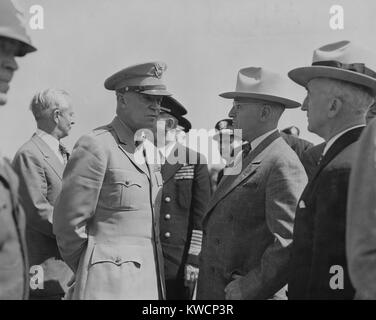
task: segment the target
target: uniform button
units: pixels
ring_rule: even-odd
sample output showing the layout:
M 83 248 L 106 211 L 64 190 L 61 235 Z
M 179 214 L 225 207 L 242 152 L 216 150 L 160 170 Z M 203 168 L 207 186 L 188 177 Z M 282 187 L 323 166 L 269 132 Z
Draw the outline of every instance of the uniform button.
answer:
M 217 238 L 215 241 L 216 244 L 219 245 L 220 245 L 220 239 Z
M 171 219 L 171 215 L 170 214 L 166 214 L 165 217 L 166 220 L 170 220 Z
M 167 238 L 170 238 L 171 237 L 171 233 L 169 232 L 167 232 L 163 235 Z
M 125 183 L 127 186 L 131 183 L 130 182 L 129 180 L 126 180 Z
M 119 264 L 122 260 L 120 257 L 116 257 L 115 262 L 115 263 Z
M 165 202 L 168 203 L 171 201 L 171 198 L 167 196 L 166 198 L 165 196 Z

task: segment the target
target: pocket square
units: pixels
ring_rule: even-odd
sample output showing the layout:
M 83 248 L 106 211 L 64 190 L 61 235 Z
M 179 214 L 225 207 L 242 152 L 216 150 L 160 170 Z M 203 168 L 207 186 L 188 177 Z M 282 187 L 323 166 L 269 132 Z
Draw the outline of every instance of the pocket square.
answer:
M 306 208 L 305 202 L 302 200 L 299 202 L 299 208 L 302 208 L 300 209 L 305 208 Z

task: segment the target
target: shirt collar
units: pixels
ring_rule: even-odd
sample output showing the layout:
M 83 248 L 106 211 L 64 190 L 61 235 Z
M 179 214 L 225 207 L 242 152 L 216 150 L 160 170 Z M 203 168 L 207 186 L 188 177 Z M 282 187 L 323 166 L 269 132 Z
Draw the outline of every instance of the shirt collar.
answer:
M 334 143 L 337 139 L 347 132 L 356 128 L 363 127 L 364 127 L 364 124 L 360 125 L 357 125 L 349 128 L 343 131 L 342 131 L 334 136 L 330 139 L 329 140 L 326 144 L 324 149 L 322 155 L 325 155 L 329 149 Z
M 36 133 L 50 148 L 54 151 L 59 151 L 59 145 L 60 143 L 58 139 L 44 131 L 38 128 L 36 131 Z
M 258 137 L 252 141 L 250 142 L 251 146 L 252 151 L 253 150 L 264 140 L 270 135 L 276 131 L 277 131 L 277 129 L 273 129 Z
M 165 146 L 158 148 L 158 150 L 162 156 L 166 159 L 169 157 L 172 151 L 176 144 L 176 142 L 172 142 L 174 143 L 171 143 L 166 146 Z

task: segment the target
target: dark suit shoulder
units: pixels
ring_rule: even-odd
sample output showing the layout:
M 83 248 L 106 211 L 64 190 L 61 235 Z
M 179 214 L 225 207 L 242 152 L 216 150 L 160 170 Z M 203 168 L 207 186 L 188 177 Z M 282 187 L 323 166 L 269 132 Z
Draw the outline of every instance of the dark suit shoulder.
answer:
M 337 170 L 348 169 L 350 170 L 357 156 L 358 150 L 358 142 L 355 142 L 349 145 L 343 150 L 333 159 L 328 164 L 324 169 L 325 171 L 332 170 Z

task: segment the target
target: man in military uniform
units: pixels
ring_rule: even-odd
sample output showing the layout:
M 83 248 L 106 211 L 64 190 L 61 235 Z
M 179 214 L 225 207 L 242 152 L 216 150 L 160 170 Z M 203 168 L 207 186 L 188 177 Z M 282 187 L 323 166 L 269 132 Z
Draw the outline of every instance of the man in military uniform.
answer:
M 186 113 L 185 108 L 177 101 L 170 97 L 164 97 L 161 106 L 161 113 L 158 119 L 158 126 L 157 145 L 164 161 L 161 170 L 164 182 L 162 196 L 160 226 L 162 247 L 165 260 L 165 271 L 167 299 L 190 299 L 199 272 L 198 257 L 201 250 L 202 232 L 202 222 L 207 203 L 210 196 L 210 182 L 207 164 L 200 162 L 203 156 L 177 142 L 176 135 L 178 126 L 182 126 L 186 133 L 191 127 L 190 122 L 182 116 Z
M 17 189 L 18 191 L 18 178 L 11 168 L 9 161 L 0 156 L 0 300 L 5 299 L 26 299 L 28 295 L 28 268 L 26 247 L 24 234 L 25 230 L 25 223 L 24 214 L 18 200 Z M 21 19 L 22 13 L 17 10 L 12 2 L 8 0 L 2 0 L 0 3 L 0 105 L 5 105 L 7 101 L 7 92 L 9 88 L 9 83 L 18 66 L 15 60 L 15 56 L 23 56 L 36 50 L 32 45 L 29 37 L 26 32 L 25 25 Z
M 105 81 L 105 88 L 116 92 L 117 102 L 116 117 L 110 124 L 96 129 L 79 139 L 75 146 L 64 173 L 61 195 L 55 205 L 53 217 L 53 228 L 62 257 L 75 273 L 75 284 L 70 292 L 72 299 L 155 299 L 164 298 L 163 256 L 159 238 L 159 210 L 162 181 L 159 166 L 144 161 L 152 154 L 146 141 L 136 147 L 135 138 L 139 133 L 147 133 L 155 127 L 162 97 L 169 94 L 161 78 L 167 66 L 163 63 L 152 62 L 132 66 L 119 71 Z
M 221 156 L 225 162 L 225 167 L 218 172 L 217 181 L 217 186 L 223 177 L 225 168 L 227 168 L 234 164 L 233 163 L 235 159 L 235 151 L 240 148 L 243 143 L 242 139 L 240 137 L 236 136 L 234 131 L 232 119 L 224 119 L 217 122 L 215 126 L 216 133 L 213 138 L 214 140 L 218 142 L 219 152 Z

